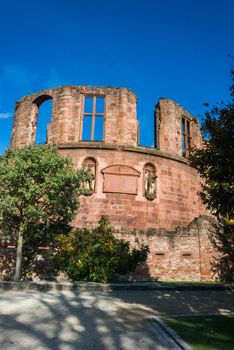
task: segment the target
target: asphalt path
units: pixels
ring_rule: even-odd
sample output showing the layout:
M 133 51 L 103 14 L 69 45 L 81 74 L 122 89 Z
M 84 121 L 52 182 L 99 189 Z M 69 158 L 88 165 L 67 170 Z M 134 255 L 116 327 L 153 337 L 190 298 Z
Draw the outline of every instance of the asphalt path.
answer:
M 0 350 L 89 350 L 93 349 L 100 350 L 134 350 L 138 349 L 147 350 L 157 350 L 170 349 L 157 338 L 157 334 L 152 329 L 152 325 L 149 320 L 153 316 L 171 315 L 222 314 L 234 314 L 234 294 L 230 291 L 136 291 L 123 290 L 110 292 L 90 291 L 81 292 L 77 291 L 49 291 L 45 292 L 33 291 L 0 291 Z

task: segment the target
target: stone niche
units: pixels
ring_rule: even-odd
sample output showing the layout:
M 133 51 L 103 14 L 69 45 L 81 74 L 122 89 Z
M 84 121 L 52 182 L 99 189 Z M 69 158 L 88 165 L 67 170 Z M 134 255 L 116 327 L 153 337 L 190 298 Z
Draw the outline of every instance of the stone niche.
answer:
M 106 193 L 119 193 L 136 195 L 138 192 L 138 178 L 141 174 L 136 170 L 135 169 L 125 165 L 115 165 L 104 168 L 102 171 L 104 177 L 103 186 L 103 192 Z

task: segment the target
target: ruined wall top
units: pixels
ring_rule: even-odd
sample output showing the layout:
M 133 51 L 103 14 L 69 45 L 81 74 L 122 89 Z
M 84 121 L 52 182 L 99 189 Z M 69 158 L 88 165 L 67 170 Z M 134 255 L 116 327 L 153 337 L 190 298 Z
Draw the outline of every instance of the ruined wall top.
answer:
M 41 104 L 48 99 L 52 99 L 52 112 L 51 121 L 47 129 L 47 142 L 56 144 L 73 143 L 81 141 L 103 141 L 109 143 L 119 143 L 125 145 L 137 146 L 138 140 L 138 122 L 136 118 L 136 103 L 137 97 L 132 91 L 126 88 L 101 87 L 81 86 L 65 86 L 49 89 L 21 98 L 16 104 L 11 142 L 11 147 L 20 147 L 32 144 L 35 142 L 38 114 L 38 110 Z
M 41 104 L 50 98 L 52 101 L 52 111 L 51 120 L 47 128 L 47 143 L 52 143 L 60 145 L 69 144 L 75 144 L 81 142 L 103 142 L 111 144 L 134 147 L 138 145 L 139 129 L 139 124 L 136 115 L 136 109 L 137 97 L 134 92 L 126 88 L 102 87 L 80 86 L 64 86 L 60 87 L 48 89 L 34 94 L 23 97 L 16 103 L 13 128 L 11 140 L 11 147 L 21 147 L 35 143 L 37 127 L 38 113 Z M 196 118 L 191 115 L 174 101 L 167 99 L 160 99 L 155 109 L 155 144 L 158 149 L 169 154 L 188 157 L 190 150 L 193 146 L 202 147 L 202 141 L 199 123 Z
M 197 118 L 193 116 L 181 106 L 173 100 L 162 98 L 161 97 L 155 107 L 155 143 L 158 149 L 162 151 L 170 154 L 179 156 L 188 157 L 193 147 L 202 148 L 202 137 L 199 122 Z

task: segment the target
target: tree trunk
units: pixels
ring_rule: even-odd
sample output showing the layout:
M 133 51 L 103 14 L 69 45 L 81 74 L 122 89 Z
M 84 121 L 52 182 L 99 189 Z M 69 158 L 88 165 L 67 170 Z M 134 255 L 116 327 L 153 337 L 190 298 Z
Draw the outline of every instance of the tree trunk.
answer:
M 18 238 L 17 246 L 16 263 L 15 273 L 14 277 L 14 281 L 19 281 L 21 277 L 21 271 L 22 261 L 22 257 L 23 239 L 23 232 L 22 228 L 20 228 Z

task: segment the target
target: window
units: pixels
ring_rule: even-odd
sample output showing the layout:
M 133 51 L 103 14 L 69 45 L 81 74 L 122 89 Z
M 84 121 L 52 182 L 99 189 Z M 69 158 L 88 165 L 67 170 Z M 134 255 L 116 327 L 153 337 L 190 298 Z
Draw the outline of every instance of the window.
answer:
M 82 141 L 103 141 L 104 139 L 104 129 L 105 107 L 105 101 L 104 97 L 92 96 L 88 96 L 84 98 L 84 106 L 82 122 Z
M 182 133 L 182 156 L 184 157 L 188 157 L 190 154 L 191 148 L 191 144 L 190 127 L 190 120 L 189 120 L 183 116 L 182 119 L 181 129 Z

